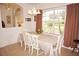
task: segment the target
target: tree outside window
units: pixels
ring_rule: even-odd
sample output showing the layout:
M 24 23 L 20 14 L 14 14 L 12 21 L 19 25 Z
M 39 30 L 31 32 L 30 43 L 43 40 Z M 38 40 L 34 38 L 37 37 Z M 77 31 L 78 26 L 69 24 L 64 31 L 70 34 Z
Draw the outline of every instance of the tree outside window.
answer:
M 43 32 L 55 33 L 62 34 L 64 33 L 64 27 L 65 13 L 65 9 L 53 9 L 48 11 L 43 14 Z

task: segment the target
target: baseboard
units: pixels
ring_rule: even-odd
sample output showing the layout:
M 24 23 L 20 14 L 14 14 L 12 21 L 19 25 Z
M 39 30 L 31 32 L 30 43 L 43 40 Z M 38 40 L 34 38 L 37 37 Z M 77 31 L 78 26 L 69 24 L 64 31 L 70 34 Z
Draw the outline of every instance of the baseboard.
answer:
M 19 42 L 16 42 L 18 41 L 14 42 L 3 44 L 0 45 L 0 49 L 1 48 L 14 44 Z

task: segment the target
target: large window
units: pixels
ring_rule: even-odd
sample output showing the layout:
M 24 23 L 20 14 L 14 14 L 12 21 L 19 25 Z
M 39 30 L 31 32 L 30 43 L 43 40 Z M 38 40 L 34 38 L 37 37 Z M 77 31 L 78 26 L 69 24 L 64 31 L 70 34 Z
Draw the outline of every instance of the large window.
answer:
M 65 14 L 65 9 L 59 8 L 61 9 L 55 9 L 45 10 L 43 13 L 43 32 L 54 33 L 63 34 L 64 30 L 64 26 Z

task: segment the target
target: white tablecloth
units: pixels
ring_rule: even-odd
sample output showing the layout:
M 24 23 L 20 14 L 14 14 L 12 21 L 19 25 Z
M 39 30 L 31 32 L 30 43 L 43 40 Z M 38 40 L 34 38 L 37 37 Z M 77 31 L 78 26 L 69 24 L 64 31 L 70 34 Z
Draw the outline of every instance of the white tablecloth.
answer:
M 50 55 L 53 55 L 53 46 L 55 46 L 57 42 L 57 37 L 52 36 L 48 35 L 43 34 L 45 35 L 40 35 L 38 39 L 39 39 L 39 44 L 41 49 L 48 50 L 50 51 Z
M 31 33 L 29 34 L 37 35 L 38 36 L 38 40 L 39 48 L 43 50 L 50 51 L 50 55 L 53 55 L 53 46 L 55 46 L 57 42 L 58 37 L 56 36 L 44 34 L 41 34 Z

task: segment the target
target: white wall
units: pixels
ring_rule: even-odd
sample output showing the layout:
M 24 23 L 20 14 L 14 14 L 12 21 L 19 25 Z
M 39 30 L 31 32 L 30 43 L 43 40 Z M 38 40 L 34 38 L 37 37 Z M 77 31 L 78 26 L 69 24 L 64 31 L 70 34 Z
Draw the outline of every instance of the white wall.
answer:
M 35 32 L 36 28 L 36 22 L 34 20 L 33 16 L 29 15 L 28 14 L 28 10 L 32 9 L 33 8 L 32 5 L 20 4 L 18 5 L 22 6 L 23 10 L 24 22 L 24 28 L 25 28 L 27 32 Z M 31 18 L 31 21 L 30 22 L 26 21 L 25 22 L 25 18 Z
M 3 47 L 7 46 L 8 45 L 13 44 L 19 41 L 18 40 L 18 39 L 20 31 L 19 28 L 1 28 L 0 31 L 0 48 Z

